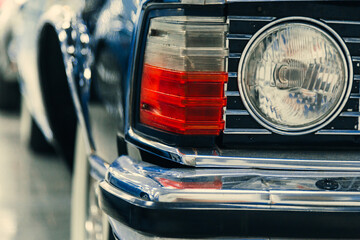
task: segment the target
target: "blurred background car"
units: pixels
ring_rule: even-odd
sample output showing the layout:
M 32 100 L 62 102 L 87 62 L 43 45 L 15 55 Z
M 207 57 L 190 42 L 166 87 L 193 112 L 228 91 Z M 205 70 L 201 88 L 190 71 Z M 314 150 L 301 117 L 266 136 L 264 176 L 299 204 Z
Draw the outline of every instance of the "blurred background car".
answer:
M 19 23 L 19 17 L 21 10 L 23 6 L 26 2 L 26 0 L 2 0 L 0 3 L 0 73 L 0 109 L 14 109 L 19 108 L 20 104 L 20 98 L 19 89 L 17 81 L 18 74 L 16 60 L 16 55 L 17 47 L 16 36 L 21 27 Z
M 18 35 L 17 63 L 22 96 L 21 117 L 21 129 L 23 141 L 33 150 L 38 153 L 51 151 L 50 146 L 54 148 L 63 158 L 74 175 L 71 239 L 95 239 L 100 235 L 107 239 L 113 239 L 112 232 L 109 227 L 107 220 L 98 206 L 95 189 L 98 181 L 90 179 L 89 164 L 87 160 L 89 147 L 82 144 L 81 133 L 85 130 L 80 128 L 76 114 L 79 106 L 75 95 L 80 89 L 80 76 L 91 69 L 85 67 L 89 65 L 93 55 L 90 46 L 90 35 L 95 33 L 98 17 L 106 1 L 70 1 L 30 0 L 23 8 L 19 23 L 22 27 Z M 76 138 L 78 149 L 76 156 L 74 154 Z M 92 47 L 96 49 L 95 41 L 91 41 Z M 112 156 L 116 157 L 116 149 Z

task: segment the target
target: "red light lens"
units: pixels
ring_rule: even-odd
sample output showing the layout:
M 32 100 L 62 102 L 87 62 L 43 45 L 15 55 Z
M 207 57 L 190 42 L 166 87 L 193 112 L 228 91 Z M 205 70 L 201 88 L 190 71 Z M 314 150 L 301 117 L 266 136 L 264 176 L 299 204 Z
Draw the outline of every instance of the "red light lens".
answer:
M 226 72 L 191 72 L 177 71 L 153 66 L 148 64 L 144 64 L 141 88 L 140 111 L 140 122 L 147 125 L 163 130 L 186 135 L 218 135 L 224 127 L 223 112 L 223 107 L 226 106 L 226 99 L 224 95 L 224 84 L 227 82 L 228 76 Z

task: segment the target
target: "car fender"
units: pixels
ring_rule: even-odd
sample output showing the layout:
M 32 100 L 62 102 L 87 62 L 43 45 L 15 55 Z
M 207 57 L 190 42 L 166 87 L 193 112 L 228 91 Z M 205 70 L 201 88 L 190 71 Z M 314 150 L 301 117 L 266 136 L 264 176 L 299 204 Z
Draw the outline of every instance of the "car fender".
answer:
M 65 70 L 66 78 L 76 115 L 83 134 L 86 140 L 86 145 L 88 152 L 91 152 L 94 148 L 90 135 L 86 106 L 89 99 L 89 91 L 91 76 L 91 72 L 89 67 L 87 58 L 91 58 L 90 39 L 86 26 L 74 9 L 66 5 L 54 5 L 44 14 L 40 21 L 37 42 L 37 50 L 38 68 L 41 68 L 40 55 L 40 49 L 45 28 L 49 28 L 56 33 L 60 49 Z M 42 90 L 43 94 L 42 102 L 46 105 L 44 97 L 44 90 Z M 43 80 L 44 79 L 39 79 L 41 85 Z M 47 116 L 50 122 L 51 127 L 51 119 Z

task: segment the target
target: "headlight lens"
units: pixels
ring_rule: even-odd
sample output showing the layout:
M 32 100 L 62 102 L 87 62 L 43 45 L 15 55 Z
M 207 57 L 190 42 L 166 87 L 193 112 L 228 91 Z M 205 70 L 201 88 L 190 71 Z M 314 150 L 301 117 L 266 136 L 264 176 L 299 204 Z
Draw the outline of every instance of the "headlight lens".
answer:
M 326 32 L 312 25 L 298 22 L 277 24 L 257 35 L 254 40 L 250 41 L 239 64 L 239 86 L 243 100 L 248 109 L 263 126 L 285 133 L 300 132 L 314 127 L 326 121 L 338 110 L 346 92 L 349 88 L 348 71 L 347 61 L 342 50 L 335 40 Z

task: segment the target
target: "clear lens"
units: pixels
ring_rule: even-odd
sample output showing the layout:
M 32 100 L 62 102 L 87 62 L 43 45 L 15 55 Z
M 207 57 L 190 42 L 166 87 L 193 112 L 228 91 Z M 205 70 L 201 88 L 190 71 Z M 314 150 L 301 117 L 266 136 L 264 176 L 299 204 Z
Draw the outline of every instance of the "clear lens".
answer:
M 343 52 L 335 41 L 325 32 L 311 25 L 300 23 L 283 23 L 272 28 L 259 35 L 249 48 L 239 68 L 240 84 L 243 98 L 253 112 L 266 124 L 281 130 L 296 131 L 310 128 L 325 121 L 337 109 L 344 96 L 348 82 L 346 61 Z
M 224 71 L 225 67 L 225 59 L 229 52 L 225 47 L 225 34 L 228 27 L 223 17 L 207 17 L 185 16 L 166 16 L 152 19 L 151 21 L 146 48 L 145 62 L 151 65 L 178 71 Z

